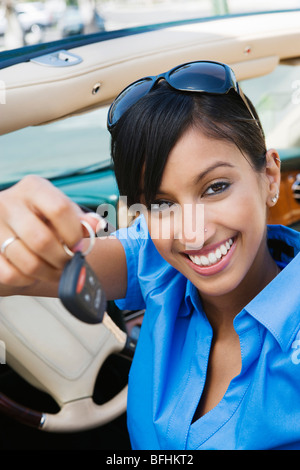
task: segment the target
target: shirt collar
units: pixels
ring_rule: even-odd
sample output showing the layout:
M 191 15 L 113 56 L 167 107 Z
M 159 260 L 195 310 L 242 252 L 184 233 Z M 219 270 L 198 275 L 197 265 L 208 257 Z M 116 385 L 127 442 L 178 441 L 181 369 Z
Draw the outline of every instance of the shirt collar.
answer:
M 268 329 L 278 342 L 282 350 L 287 350 L 300 327 L 300 291 L 295 284 L 299 278 L 300 258 L 300 233 L 289 228 L 279 225 L 270 225 L 267 232 L 269 248 L 272 255 L 280 267 L 284 269 L 243 309 L 267 329 Z M 186 290 L 186 297 L 185 297 L 187 308 L 181 315 L 186 317 L 191 311 L 191 306 L 203 313 L 202 303 L 196 287 L 188 280 Z
M 186 316 L 190 314 L 192 310 L 192 307 L 197 310 L 203 313 L 203 309 L 201 299 L 197 289 L 193 283 L 189 280 L 187 280 L 186 292 L 185 299 L 185 303 L 187 307 L 184 311 L 183 311 L 181 316 Z
M 284 268 L 276 277 L 273 281 L 268 284 L 244 309 L 247 312 L 259 322 L 267 328 L 276 339 L 283 350 L 286 351 L 290 346 L 294 338 L 296 333 L 300 328 L 300 290 L 295 284 L 299 278 L 300 253 L 300 233 L 286 227 L 273 225 L 275 226 L 268 226 L 268 241 L 271 253 L 274 258 L 280 267 Z

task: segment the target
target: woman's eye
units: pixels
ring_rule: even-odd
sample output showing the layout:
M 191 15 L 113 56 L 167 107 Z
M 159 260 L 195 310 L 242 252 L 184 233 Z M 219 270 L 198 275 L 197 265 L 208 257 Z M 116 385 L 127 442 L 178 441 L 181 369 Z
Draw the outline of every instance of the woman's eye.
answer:
M 170 209 L 171 205 L 172 207 L 174 203 L 170 201 L 160 200 L 158 201 L 154 201 L 156 202 L 152 203 L 149 209 L 154 212 L 162 212 L 166 210 Z
M 219 194 L 226 190 L 230 185 L 230 183 L 221 181 L 220 182 L 216 182 L 210 185 L 207 189 L 204 194 L 207 195 L 214 195 Z

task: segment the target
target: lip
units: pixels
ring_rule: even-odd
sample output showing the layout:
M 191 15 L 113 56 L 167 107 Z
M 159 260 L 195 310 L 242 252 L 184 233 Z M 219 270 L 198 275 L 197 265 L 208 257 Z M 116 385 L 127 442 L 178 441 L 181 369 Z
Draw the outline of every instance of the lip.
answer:
M 229 263 L 235 251 L 237 242 L 237 236 L 231 237 L 233 241 L 230 249 L 225 256 L 224 256 L 216 263 L 210 266 L 199 266 L 195 264 L 191 261 L 187 255 L 205 255 L 214 250 L 218 248 L 223 243 L 219 243 L 205 248 L 207 249 L 199 250 L 198 252 L 192 251 L 184 251 L 183 255 L 185 259 L 188 264 L 195 272 L 204 276 L 210 276 L 218 273 L 225 269 Z

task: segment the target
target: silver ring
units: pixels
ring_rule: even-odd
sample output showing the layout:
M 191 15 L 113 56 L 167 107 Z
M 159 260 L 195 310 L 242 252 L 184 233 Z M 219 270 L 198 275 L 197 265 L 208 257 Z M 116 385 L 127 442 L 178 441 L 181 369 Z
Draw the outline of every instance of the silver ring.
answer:
M 18 237 L 13 236 L 11 237 L 10 237 L 3 242 L 0 249 L 1 254 L 5 256 L 5 252 L 8 246 L 18 239 Z
M 85 256 L 90 253 L 94 245 L 95 241 L 95 233 L 92 228 L 86 221 L 82 220 L 81 219 L 81 224 L 88 230 L 89 234 L 90 238 L 89 236 L 90 243 L 88 247 L 85 252 L 82 253 L 83 256 Z M 75 253 L 74 253 L 64 242 L 63 247 L 65 251 L 69 256 L 73 257 Z

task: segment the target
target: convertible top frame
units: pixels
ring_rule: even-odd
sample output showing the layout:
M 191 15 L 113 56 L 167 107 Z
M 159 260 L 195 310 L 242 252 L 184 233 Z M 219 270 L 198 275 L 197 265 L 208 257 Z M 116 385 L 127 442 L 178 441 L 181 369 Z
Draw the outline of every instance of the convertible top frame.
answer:
M 0 78 L 5 87 L 5 109 L 0 115 L 0 135 L 32 125 L 38 125 L 90 110 L 110 103 L 119 92 L 129 83 L 143 76 L 157 74 L 183 62 L 202 59 L 219 60 L 230 64 L 236 73 L 238 80 L 249 78 L 269 73 L 276 67 L 279 61 L 300 56 L 300 8 L 299 10 L 265 14 L 237 15 L 230 17 L 178 22 L 167 25 L 130 30 L 124 35 L 120 32 L 103 33 L 89 36 L 81 43 L 78 38 L 43 45 L 43 50 L 26 48 L 23 57 L 18 50 L 0 54 L 0 62 L 4 66 L 8 64 L 7 60 L 14 60 L 20 63 L 1 69 Z M 77 65 L 66 67 L 55 67 L 40 65 L 30 60 L 29 54 L 36 56 L 59 50 L 66 49 L 82 59 Z M 116 81 L 112 80 L 111 76 L 116 76 Z

